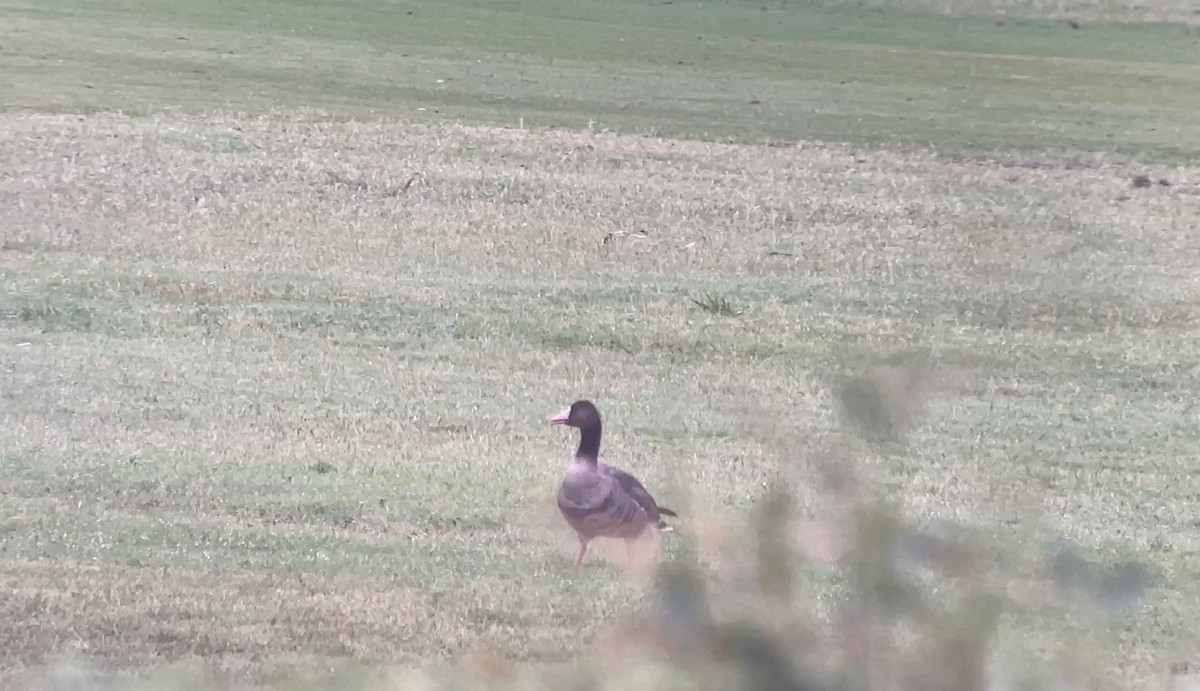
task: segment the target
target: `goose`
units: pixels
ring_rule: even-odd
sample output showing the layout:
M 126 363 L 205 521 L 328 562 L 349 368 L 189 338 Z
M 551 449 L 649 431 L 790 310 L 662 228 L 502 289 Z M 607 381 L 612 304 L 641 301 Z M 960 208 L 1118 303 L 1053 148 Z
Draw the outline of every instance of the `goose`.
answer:
M 674 511 L 658 505 L 653 497 L 633 475 L 601 461 L 599 454 L 602 431 L 601 416 L 595 405 L 587 400 L 577 400 L 550 419 L 551 425 L 563 425 L 578 428 L 580 432 L 579 445 L 569 465 L 557 494 L 557 504 L 563 516 L 578 535 L 579 545 L 575 561 L 576 567 L 582 563 L 590 541 L 598 537 L 622 538 L 625 542 L 627 563 L 632 564 L 632 544 L 649 526 L 664 533 L 674 530 L 664 521 L 663 516 L 678 517 Z

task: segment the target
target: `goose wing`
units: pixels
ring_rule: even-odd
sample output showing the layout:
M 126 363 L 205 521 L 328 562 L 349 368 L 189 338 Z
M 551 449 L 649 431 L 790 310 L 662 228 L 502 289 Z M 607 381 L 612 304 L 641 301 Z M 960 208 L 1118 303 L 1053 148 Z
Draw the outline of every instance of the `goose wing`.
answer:
M 598 469 L 600 473 L 609 477 L 617 483 L 621 490 L 645 510 L 651 522 L 656 523 L 660 520 L 660 514 L 674 516 L 674 512 L 658 505 L 653 497 L 635 476 L 614 466 L 599 462 Z

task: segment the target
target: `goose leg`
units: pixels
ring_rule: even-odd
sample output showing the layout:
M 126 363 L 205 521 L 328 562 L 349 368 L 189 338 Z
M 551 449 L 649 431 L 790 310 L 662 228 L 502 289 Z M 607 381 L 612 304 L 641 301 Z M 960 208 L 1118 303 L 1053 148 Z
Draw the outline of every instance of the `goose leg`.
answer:
M 588 539 L 581 538 L 575 561 L 575 565 L 578 566 L 582 563 L 588 547 Z
M 629 540 L 625 540 L 625 546 L 627 566 L 629 569 L 633 569 L 633 542 Z

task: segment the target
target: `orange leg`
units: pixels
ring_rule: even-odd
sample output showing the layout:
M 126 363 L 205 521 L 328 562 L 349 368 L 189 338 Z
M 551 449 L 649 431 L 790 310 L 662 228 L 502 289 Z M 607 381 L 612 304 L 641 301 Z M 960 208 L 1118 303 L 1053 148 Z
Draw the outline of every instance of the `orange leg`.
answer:
M 627 539 L 625 542 L 627 565 L 628 569 L 632 569 L 634 560 L 633 555 L 633 542 Z
M 582 562 L 587 551 L 589 540 L 581 538 L 579 547 L 577 553 L 575 563 L 576 566 L 579 566 Z

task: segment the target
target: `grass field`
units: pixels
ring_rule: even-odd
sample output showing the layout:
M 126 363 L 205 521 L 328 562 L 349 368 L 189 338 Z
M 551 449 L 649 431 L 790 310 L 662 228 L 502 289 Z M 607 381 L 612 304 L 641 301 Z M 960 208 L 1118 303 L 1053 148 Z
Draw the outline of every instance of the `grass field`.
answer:
M 139 2 L 0 3 L 0 520 L 0 681 L 21 684 L 65 656 L 117 673 L 206 668 L 217 682 L 260 683 L 357 664 L 425 667 L 488 652 L 554 675 L 654 601 L 646 574 L 624 574 L 605 546 L 581 569 L 552 497 L 575 439 L 546 419 L 574 398 L 591 397 L 606 415 L 606 453 L 683 514 L 660 557 L 697 559 L 716 593 L 741 593 L 749 576 L 757 505 L 780 478 L 795 494 L 797 514 L 833 531 L 838 513 L 817 472 L 830 459 L 850 468 L 916 526 L 960 525 L 989 550 L 1001 587 L 1016 603 L 996 643 L 1007 653 L 1053 663 L 1085 687 L 1150 687 L 1194 656 L 1200 587 L 1189 575 L 1200 550 L 1192 475 L 1197 447 L 1200 166 L 1200 37 L 1186 4 L 968 2 L 948 10 L 933 3 L 553 2 Z M 929 362 L 917 414 L 899 442 L 871 443 L 839 414 L 839 386 L 876 365 L 906 358 Z M 1145 595 L 1122 610 L 1123 590 L 1054 598 L 1052 545 L 1068 541 L 1103 570 L 1134 559 L 1153 575 Z M 817 622 L 833 619 L 846 579 L 811 550 L 797 577 L 800 606 Z M 697 688 L 636 675 L 614 676 L 615 688 Z M 799 545 L 815 524 L 799 522 L 784 530 Z
M 1197 29 L 1188 25 L 1093 24 L 1077 30 L 1064 21 L 1041 22 L 919 15 L 804 3 L 681 2 L 528 0 L 506 3 L 460 0 L 437 3 L 355 1 L 157 2 L 140 1 L 39 3 L 4 0 L 0 35 L 6 79 L 0 106 L 49 112 L 152 111 L 281 113 L 309 107 L 337 117 L 434 122 L 459 120 L 507 126 L 560 126 L 752 141 L 803 138 L 974 151 L 1087 150 L 1186 162 L 1197 153 Z

